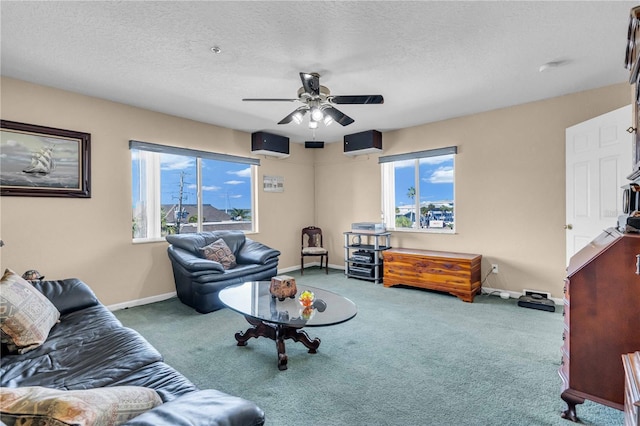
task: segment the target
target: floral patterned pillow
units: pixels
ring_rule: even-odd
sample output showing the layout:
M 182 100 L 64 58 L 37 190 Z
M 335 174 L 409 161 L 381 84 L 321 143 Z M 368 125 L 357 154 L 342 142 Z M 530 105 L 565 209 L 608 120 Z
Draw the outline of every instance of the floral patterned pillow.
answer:
M 7 344 L 9 348 L 16 348 L 19 353 L 23 354 L 43 344 L 46 340 L 52 327 L 58 322 L 60 314 L 56 307 L 39 291 L 31 284 L 9 269 L 8 268 L 0 280 L 0 327 L 2 338 L 2 342 Z
M 134 386 L 119 386 L 80 390 L 60 390 L 37 386 L 31 387 L 7 388 L 0 388 L 0 417 L 4 423 L 25 426 L 30 425 L 65 426 L 69 425 L 86 426 L 113 426 L 120 425 L 133 418 L 161 404 L 162 400 L 154 389 Z
M 218 262 L 222 265 L 224 269 L 229 269 L 233 268 L 237 265 L 235 256 L 224 240 L 220 238 L 214 242 L 200 249 L 202 256 L 207 259 Z

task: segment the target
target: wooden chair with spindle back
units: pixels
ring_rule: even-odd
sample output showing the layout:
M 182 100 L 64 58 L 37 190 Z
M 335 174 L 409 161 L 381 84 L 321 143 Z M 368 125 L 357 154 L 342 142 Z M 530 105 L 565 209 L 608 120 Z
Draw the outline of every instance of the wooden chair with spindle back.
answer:
M 326 273 L 328 274 L 328 250 L 323 247 L 323 238 L 322 231 L 320 228 L 313 226 L 309 226 L 302 229 L 301 236 L 301 275 L 304 275 L 304 258 L 310 256 L 316 256 L 320 257 L 320 268 L 322 269 L 324 259 L 324 265 Z

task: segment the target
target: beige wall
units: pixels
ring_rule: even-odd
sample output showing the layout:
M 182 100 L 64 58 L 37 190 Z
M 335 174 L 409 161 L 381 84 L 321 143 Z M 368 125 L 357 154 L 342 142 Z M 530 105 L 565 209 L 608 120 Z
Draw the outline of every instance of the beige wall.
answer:
M 427 234 L 411 232 L 392 232 L 391 246 L 483 254 L 482 277 L 486 276 L 491 264 L 499 264 L 499 275 L 491 274 L 485 283 L 486 287 L 518 292 L 525 288 L 551 292 L 553 297 L 562 297 L 563 280 L 565 272 L 565 128 L 629 104 L 631 97 L 628 83 L 488 112 L 390 132 L 383 133 L 383 156 L 455 145 L 458 149 L 455 165 L 456 234 Z M 380 167 L 377 163 L 378 155 L 361 156 L 354 158 L 343 156 L 341 144 L 332 144 L 316 162 L 316 189 L 318 225 L 330 234 L 331 264 L 340 264 L 343 257 L 343 232 L 349 230 L 351 222 L 380 221 L 381 189 Z
M 89 283 L 104 303 L 115 304 L 172 292 L 174 286 L 165 243 L 131 244 L 131 180 L 128 141 L 133 139 L 251 157 L 249 134 L 2 77 L 1 102 L 3 119 L 92 133 L 92 199 L 67 199 L 20 197 L 0 197 L 0 236 L 7 245 L 0 250 L 2 268 L 10 267 L 20 273 L 33 267 L 51 279 L 77 277 Z M 560 298 L 565 267 L 564 234 L 564 132 L 567 127 L 628 104 L 631 96 L 628 84 L 619 85 L 383 134 L 384 155 L 455 145 L 460 150 L 456 158 L 456 235 L 443 235 L 393 232 L 392 246 L 478 253 L 483 255 L 483 277 L 492 262 L 499 264 L 500 274 L 489 276 L 485 286 L 518 292 L 524 288 L 545 290 Z M 343 267 L 343 235 L 352 222 L 380 220 L 380 169 L 376 155 L 348 157 L 342 153 L 342 143 L 327 143 L 324 150 L 305 150 L 301 144 L 292 144 L 289 159 L 260 158 L 259 185 L 264 174 L 285 177 L 284 193 L 258 193 L 260 231 L 250 237 L 281 250 L 280 269 L 296 268 L 299 263 L 299 229 L 312 223 L 324 229 L 332 266 Z
M 205 124 L 2 77 L 1 94 L 2 119 L 91 133 L 91 186 L 92 198 L 86 199 L 20 197 L 0 197 L 0 236 L 6 244 L 0 251 L 2 268 L 11 268 L 20 274 L 28 269 L 37 269 L 49 279 L 76 277 L 86 281 L 105 304 L 116 304 L 175 291 L 170 264 L 166 252 L 167 242 L 136 244 L 131 243 L 131 161 L 128 145 L 130 139 L 250 157 L 250 134 Z M 258 195 L 260 232 L 249 237 L 282 250 L 281 265 L 289 266 L 299 263 L 299 234 L 295 231 L 313 221 L 315 209 L 313 191 L 313 155 L 298 144 L 292 144 L 290 157 L 285 160 L 261 157 L 259 184 L 264 174 L 284 177 L 285 189 L 284 193 L 264 193 L 259 185 Z

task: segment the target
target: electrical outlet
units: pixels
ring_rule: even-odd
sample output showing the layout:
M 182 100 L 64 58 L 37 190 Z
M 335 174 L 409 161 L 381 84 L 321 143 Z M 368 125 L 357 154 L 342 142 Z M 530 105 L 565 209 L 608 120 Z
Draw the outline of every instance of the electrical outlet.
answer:
M 498 265 L 496 264 L 492 264 L 491 267 L 492 267 L 491 272 L 495 274 L 498 274 L 499 270 L 498 269 Z

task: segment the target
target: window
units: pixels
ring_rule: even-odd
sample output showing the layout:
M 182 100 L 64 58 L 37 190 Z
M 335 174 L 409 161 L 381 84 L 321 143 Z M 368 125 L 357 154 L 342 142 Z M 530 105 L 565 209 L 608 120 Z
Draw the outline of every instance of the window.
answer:
M 455 227 L 454 200 L 454 163 L 457 147 L 444 148 L 397 155 L 385 156 L 379 158 L 382 170 L 382 187 L 383 217 L 387 229 L 402 230 L 417 230 L 431 232 L 454 232 Z
M 155 240 L 163 238 L 168 234 L 221 230 L 240 230 L 250 232 L 256 230 L 254 182 L 260 160 L 165 146 L 136 141 L 130 141 L 132 164 L 132 236 L 134 241 Z

